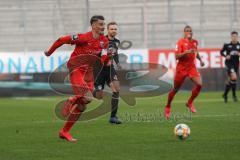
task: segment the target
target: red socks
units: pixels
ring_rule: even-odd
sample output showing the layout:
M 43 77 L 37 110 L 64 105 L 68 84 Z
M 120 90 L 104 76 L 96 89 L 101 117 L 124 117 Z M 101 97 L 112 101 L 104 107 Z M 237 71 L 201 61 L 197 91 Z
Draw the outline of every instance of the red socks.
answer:
M 196 85 L 192 90 L 192 94 L 188 101 L 188 104 L 192 104 L 194 100 L 198 95 L 202 87 L 201 85 Z
M 166 107 L 169 107 L 170 108 L 171 103 L 176 93 L 173 89 L 169 92 L 168 97 L 168 101 Z
M 192 90 L 192 94 L 188 101 L 188 105 L 189 104 L 193 103 L 194 100 L 198 95 L 202 87 L 201 85 L 196 85 Z M 168 97 L 168 99 L 166 107 L 169 108 L 170 108 L 171 103 L 176 93 L 173 89 L 169 92 Z
M 81 110 L 80 109 L 77 105 L 76 103 L 72 108 L 72 112 L 71 110 L 68 118 L 64 125 L 63 130 L 65 132 L 69 132 L 72 127 L 78 120 L 81 114 Z

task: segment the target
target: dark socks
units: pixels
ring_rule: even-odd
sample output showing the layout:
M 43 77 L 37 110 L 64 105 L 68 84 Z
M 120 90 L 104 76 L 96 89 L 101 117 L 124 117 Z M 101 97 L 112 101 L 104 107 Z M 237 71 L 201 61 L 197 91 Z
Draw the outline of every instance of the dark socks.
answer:
M 112 96 L 111 105 L 112 109 L 111 107 L 111 117 L 116 117 L 117 112 L 118 108 L 119 98 L 119 92 L 113 92 Z

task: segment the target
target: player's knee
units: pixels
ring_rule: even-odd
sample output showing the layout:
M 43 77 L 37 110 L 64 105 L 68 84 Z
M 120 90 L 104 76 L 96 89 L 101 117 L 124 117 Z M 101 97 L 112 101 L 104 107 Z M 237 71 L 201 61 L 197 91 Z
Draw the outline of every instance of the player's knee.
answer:
M 117 86 L 116 88 L 116 92 L 120 92 L 120 86 Z
M 171 90 L 173 90 L 173 92 L 177 93 L 179 90 L 179 88 L 175 87 Z
M 237 76 L 236 75 L 232 75 L 230 78 L 231 81 L 236 81 L 237 80 Z
M 117 99 L 118 97 L 119 99 L 119 92 L 113 92 L 112 95 L 112 97 Z
M 199 92 L 202 88 L 202 84 L 197 84 L 196 87 L 196 88 Z
M 89 103 L 93 100 L 93 96 L 86 95 L 82 97 L 77 97 L 77 98 L 75 102 L 76 104 L 81 105 L 85 105 Z
M 92 92 L 88 91 L 82 98 L 83 102 L 86 104 L 90 103 L 93 99 L 93 95 Z
M 121 87 L 118 86 L 114 87 L 113 92 L 120 92 L 120 88 Z
M 85 96 L 87 97 L 83 97 L 83 100 L 84 104 L 88 104 L 93 100 L 93 96 L 91 97 Z
M 93 95 L 95 98 L 99 99 L 103 99 L 103 91 L 101 90 L 94 90 Z
M 84 104 L 78 104 L 78 106 L 77 106 L 79 110 L 79 112 L 84 112 L 86 109 L 86 105 Z
M 197 83 L 197 86 L 202 87 L 202 82 L 201 81 Z

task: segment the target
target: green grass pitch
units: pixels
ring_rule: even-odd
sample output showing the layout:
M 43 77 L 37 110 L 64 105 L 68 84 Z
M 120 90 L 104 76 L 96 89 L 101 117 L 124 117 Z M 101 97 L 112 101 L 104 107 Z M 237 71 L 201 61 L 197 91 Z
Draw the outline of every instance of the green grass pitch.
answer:
M 230 160 L 234 159 L 238 160 L 240 155 L 240 102 L 233 102 L 230 98 L 228 104 L 224 104 L 220 92 L 202 92 L 195 103 L 198 112 L 190 116 L 184 104 L 191 92 L 179 92 L 173 102 L 172 107 L 172 111 L 177 116 L 169 121 L 165 121 L 162 117 L 163 108 L 166 101 L 166 96 L 138 99 L 136 106 L 132 107 L 127 106 L 122 100 L 120 104 L 119 116 L 124 120 L 124 124 L 120 125 L 109 125 L 108 120 L 109 114 L 88 122 L 80 122 L 76 124 L 71 132 L 75 138 L 79 138 L 77 143 L 69 143 L 64 140 L 58 138 L 58 132 L 64 122 L 58 119 L 54 114 L 54 105 L 64 97 L 34 98 L 24 98 L 20 99 L 14 98 L 0 98 L 0 160 L 72 160 L 76 159 L 89 160 L 154 160 L 163 159 L 181 160 L 206 159 Z M 191 135 L 186 141 L 177 140 L 173 133 L 174 126 L 179 123 L 185 123 L 191 127 Z M 237 96 L 240 97 L 240 91 Z M 90 105 L 94 106 L 95 102 Z

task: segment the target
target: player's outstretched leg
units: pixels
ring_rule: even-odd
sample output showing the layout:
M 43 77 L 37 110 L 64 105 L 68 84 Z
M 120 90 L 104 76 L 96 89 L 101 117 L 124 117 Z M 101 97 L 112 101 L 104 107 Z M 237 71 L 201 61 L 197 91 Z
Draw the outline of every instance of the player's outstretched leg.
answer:
M 177 90 L 173 89 L 169 92 L 168 97 L 168 99 L 167 103 L 165 107 L 165 118 L 168 119 L 170 118 L 171 110 L 171 103 L 174 97 L 177 92 Z
M 182 74 L 180 74 L 181 72 L 176 71 L 176 74 L 174 78 L 174 85 L 173 89 L 169 92 L 168 96 L 168 100 L 166 106 L 165 105 L 165 110 L 164 115 L 165 113 L 165 118 L 168 119 L 170 118 L 171 110 L 171 103 L 174 98 L 175 95 L 178 91 L 182 85 L 186 77 L 186 75 Z
M 109 120 L 110 123 L 113 124 L 122 124 L 122 122 L 118 119 L 117 115 L 119 100 L 119 96 L 120 86 L 119 81 L 112 81 L 110 84 L 110 86 L 112 90 L 111 108 L 111 116 Z
M 60 130 L 59 135 L 59 137 L 68 140 L 66 141 L 75 142 L 78 140 L 76 139 L 74 139 L 69 132 L 70 132 L 70 130 L 72 127 L 76 122 L 79 118 L 81 113 L 79 107 L 78 109 L 77 105 L 78 104 L 74 105 L 72 109 L 73 109 L 69 115 L 69 116 L 65 124 L 64 123 L 64 127 Z
M 200 77 L 194 77 L 190 79 L 195 83 L 195 87 L 192 89 L 192 93 L 191 96 L 186 104 L 186 105 L 190 110 L 193 114 L 194 112 L 195 114 L 196 110 L 193 104 L 194 99 L 197 97 L 201 90 L 202 86 L 202 82 Z
M 76 100 L 75 104 L 71 107 L 71 109 L 69 113 L 69 115 L 66 122 L 65 121 L 64 127 L 60 130 L 59 135 L 59 137 L 65 139 L 70 142 L 75 142 L 78 140 L 76 139 L 75 139 L 71 136 L 70 131 L 73 126 L 78 120 L 81 115 L 81 113 L 85 110 L 86 106 L 86 104 L 82 99 L 81 97 L 80 99 L 76 99 Z

